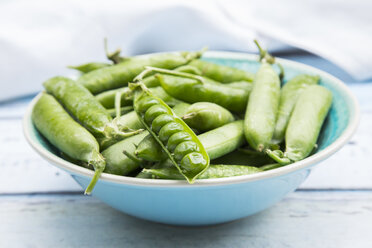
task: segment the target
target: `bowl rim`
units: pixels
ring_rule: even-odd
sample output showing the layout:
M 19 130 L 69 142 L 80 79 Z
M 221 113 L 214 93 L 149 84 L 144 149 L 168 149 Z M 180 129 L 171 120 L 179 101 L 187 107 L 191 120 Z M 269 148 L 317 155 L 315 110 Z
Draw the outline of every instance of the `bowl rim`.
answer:
M 230 184 L 236 184 L 256 181 L 286 175 L 309 167 L 325 159 L 340 149 L 352 136 L 356 130 L 360 119 L 360 109 L 356 98 L 348 87 L 342 81 L 328 73 L 316 68 L 298 62 L 280 58 L 276 58 L 277 62 L 302 69 L 318 75 L 322 78 L 327 78 L 337 85 L 337 87 L 347 95 L 351 108 L 348 125 L 341 135 L 336 140 L 323 150 L 300 161 L 275 169 L 254 174 L 223 178 L 196 180 L 194 184 L 188 184 L 187 181 L 179 180 L 159 179 L 146 179 L 116 175 L 106 173 L 102 173 L 99 181 L 138 186 L 165 187 L 190 187 L 213 186 L 218 186 Z M 23 131 L 27 141 L 31 145 L 34 150 L 51 163 L 73 175 L 82 176 L 90 178 L 95 174 L 92 170 L 76 165 L 61 158 L 45 149 L 40 143 L 33 140 L 30 133 L 32 123 L 31 116 L 32 110 L 41 93 L 40 93 L 30 102 L 23 119 Z M 213 51 L 208 51 L 203 54 L 203 58 L 235 59 L 248 60 L 257 60 L 258 55 L 254 54 L 233 52 Z

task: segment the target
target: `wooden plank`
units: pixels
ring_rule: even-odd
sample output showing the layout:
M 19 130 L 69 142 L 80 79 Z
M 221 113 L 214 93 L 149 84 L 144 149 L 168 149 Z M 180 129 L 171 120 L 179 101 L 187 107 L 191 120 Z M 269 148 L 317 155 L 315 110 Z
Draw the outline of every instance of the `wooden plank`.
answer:
M 0 117 L 2 113 L 4 118 L 0 118 L 0 142 L 1 146 L 0 161 L 0 193 L 54 192 L 65 191 L 81 191 L 80 187 L 71 178 L 68 174 L 48 164 L 37 154 L 30 147 L 24 139 L 21 124 L 20 115 L 28 103 L 29 100 L 23 100 L 18 104 L 14 101 L 8 111 L 6 106 L 0 105 Z M 350 87 L 356 95 L 361 105 L 362 115 L 360 126 L 357 132 L 350 142 L 335 155 L 318 165 L 301 188 L 312 189 L 354 189 L 367 188 L 372 189 L 372 168 L 369 156 L 372 152 L 372 147 L 370 144 L 372 137 L 372 100 L 369 93 L 372 92 L 372 84 L 351 84 Z
M 339 248 L 347 247 L 360 248 L 372 247 L 372 239 L 370 233 L 372 226 L 372 191 L 367 192 L 296 192 L 291 194 L 284 200 L 273 207 L 259 214 L 237 221 L 225 224 L 208 227 L 177 227 L 153 223 L 137 219 L 121 213 L 105 205 L 94 198 L 77 195 L 0 196 L 0 247 L 141 247 L 273 247 L 278 248 L 285 247 L 306 248 L 310 247 Z

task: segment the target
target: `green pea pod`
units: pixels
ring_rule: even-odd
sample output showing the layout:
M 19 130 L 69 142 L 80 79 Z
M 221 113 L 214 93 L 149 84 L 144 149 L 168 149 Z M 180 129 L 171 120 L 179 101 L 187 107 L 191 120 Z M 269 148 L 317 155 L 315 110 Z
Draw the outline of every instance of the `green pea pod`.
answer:
M 125 127 L 120 127 L 113 120 L 110 114 L 94 97 L 89 91 L 79 84 L 70 79 L 62 77 L 55 77 L 48 80 L 43 84 L 48 93 L 50 93 L 57 98 L 68 111 L 85 127 L 98 139 L 102 148 L 106 147 L 113 142 L 132 135 L 139 132 L 135 131 L 124 132 Z
M 246 71 L 231 67 L 217 64 L 198 59 L 197 59 L 190 62 L 189 65 L 193 66 L 197 68 L 201 71 L 201 75 L 222 83 L 230 83 L 236 81 L 245 81 L 252 82 L 254 78 L 254 74 Z
M 95 174 L 85 192 L 86 194 L 90 194 L 105 167 L 105 160 L 99 152 L 99 146 L 95 138 L 84 128 L 71 117 L 58 102 L 53 96 L 43 93 L 33 108 L 32 117 L 33 122 L 39 131 L 47 140 L 61 151 L 73 159 L 85 162 L 93 166 L 95 171 Z
M 226 124 L 230 122 L 234 121 L 234 116 L 226 109 L 216 104 L 208 102 L 199 102 L 191 105 L 186 114 L 182 118 L 190 127 L 202 132 L 208 131 L 217 128 Z
M 269 146 L 274 132 L 276 116 L 277 114 L 280 97 L 280 78 L 271 65 L 275 61 L 274 58 L 261 48 L 257 42 L 255 41 L 260 51 L 261 57 L 260 56 L 261 65 L 255 76 L 246 111 L 244 122 L 244 132 L 249 145 L 255 150 L 262 152 Z
M 137 76 L 142 70 L 143 72 L 145 66 L 153 66 L 162 68 L 173 69 L 186 64 L 192 60 L 201 56 L 201 52 L 177 52 L 173 53 L 166 53 L 146 55 L 136 56 L 129 58 L 118 64 L 112 66 L 106 67 L 92 71 L 81 76 L 78 82 L 88 89 L 91 93 L 96 94 L 108 90 L 118 88 L 125 86 Z
M 134 110 L 133 106 L 125 106 L 120 108 L 120 116 L 121 116 L 133 111 Z M 111 116 L 112 117 L 114 118 L 115 117 L 117 113 L 116 114 L 116 109 L 112 108 L 113 109 L 107 109 L 107 111 Z
M 130 84 L 130 88 L 134 91 L 134 96 L 135 96 L 133 105 L 138 116 L 141 122 L 162 148 L 172 163 L 188 181 L 189 183 L 193 183 L 196 177 L 207 169 L 209 165 L 209 157 L 202 144 L 192 130 L 174 113 L 170 107 L 159 98 L 156 97 L 140 82 L 145 74 L 154 70 L 148 69 L 136 77 L 135 82 Z M 195 146 L 193 150 L 188 148 L 182 151 L 171 153 L 165 146 L 170 136 L 179 132 L 186 132 L 192 137 L 192 141 Z M 172 120 L 160 128 L 158 132 L 153 131 L 153 121 L 162 115 L 165 116 Z
M 222 156 L 212 160 L 213 164 L 224 164 L 241 165 L 245 165 L 259 167 L 265 165 L 274 163 L 275 161 L 272 159 L 266 154 L 261 152 L 257 152 L 257 151 L 247 153 L 246 150 L 239 149 Z
M 197 179 L 204 179 L 221 178 L 246 175 L 257 173 L 263 171 L 260 169 L 255 167 L 238 165 L 226 165 L 220 164 L 218 165 L 210 165 L 206 171 L 199 175 Z M 183 180 L 184 178 L 175 167 L 165 167 L 163 168 L 157 168 L 143 169 L 143 174 L 147 173 L 153 176 L 153 178 L 168 179 Z
M 225 85 L 229 85 L 227 86 L 234 88 L 243 89 L 247 91 L 249 93 L 251 92 L 253 84 L 251 83 L 253 82 L 241 81 L 234 81 L 236 82 L 232 82 Z
M 214 159 L 218 158 L 235 150 L 241 146 L 245 143 L 243 128 L 243 120 L 239 120 L 227 124 L 223 126 L 202 134 L 197 136 L 208 154 L 210 159 Z M 137 157 L 147 160 L 152 161 L 161 161 L 166 159 L 167 157 L 165 153 L 160 153 L 159 150 L 161 150 L 155 139 L 147 139 L 146 141 L 142 141 L 139 143 L 135 153 Z M 166 148 L 172 152 L 176 150 L 179 144 L 191 140 L 191 137 L 181 132 L 180 133 L 174 134 L 169 138 Z M 156 120 L 153 123 L 153 127 L 157 125 Z
M 208 79 L 194 76 L 191 74 L 187 74 L 188 78 L 182 76 L 178 76 L 161 74 L 156 74 L 164 90 L 170 95 L 178 99 L 189 103 L 204 102 L 210 102 L 215 103 L 231 111 L 239 113 L 244 111 L 247 105 L 249 93 L 247 90 L 230 87 L 227 85 L 220 84 Z
M 81 64 L 83 65 L 72 66 L 68 66 L 68 68 L 74 69 L 79 71 L 84 74 L 101 68 L 107 67 L 113 65 L 108 63 L 94 62 L 90 62 L 92 63 Z
M 315 146 L 322 126 L 332 103 L 332 93 L 327 89 L 321 86 L 315 85 L 311 85 L 304 90 L 299 97 L 289 121 L 285 136 L 286 147 L 284 154 L 279 150 L 272 151 L 268 150 L 267 153 L 277 162 L 284 165 L 304 159 L 311 153 Z
M 295 77 L 290 80 L 282 87 L 280 95 L 280 101 L 277 115 L 276 119 L 276 123 L 272 142 L 278 144 L 282 142 L 284 138 L 286 128 L 291 114 L 293 110 L 298 97 L 304 89 L 311 85 L 317 84 L 319 81 L 319 76 L 315 76 L 303 74 Z
M 102 152 L 102 154 L 106 161 L 106 167 L 104 172 L 112 174 L 125 176 L 134 171 L 140 167 L 140 162 L 132 159 L 134 152 L 138 144 L 148 133 L 147 131 L 143 131 L 143 132 L 132 136 L 121 141 L 109 147 Z M 130 158 L 122 152 L 125 151 L 128 155 L 133 154 Z

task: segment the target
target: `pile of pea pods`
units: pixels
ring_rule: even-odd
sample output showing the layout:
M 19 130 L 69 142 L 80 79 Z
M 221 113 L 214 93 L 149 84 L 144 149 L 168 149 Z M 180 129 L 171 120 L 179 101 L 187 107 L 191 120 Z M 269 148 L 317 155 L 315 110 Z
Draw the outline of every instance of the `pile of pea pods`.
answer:
M 251 174 L 273 169 L 304 159 L 314 151 L 321 128 L 332 103 L 332 93 L 318 84 L 320 78 L 316 75 L 299 75 L 283 83 L 283 68 L 279 74 L 274 68 L 275 59 L 256 43 L 260 53 L 260 68 L 255 74 L 246 71 L 201 60 L 202 52 L 178 52 L 122 57 L 118 51 L 108 55 L 111 63 L 91 63 L 70 67 L 81 71 L 81 76 L 76 80 L 60 76 L 52 78 L 43 83 L 45 89 L 34 106 L 32 117 L 35 126 L 46 139 L 59 150 L 62 157 L 71 162 L 94 170 L 95 174 L 86 190 L 88 195 L 103 172 L 118 175 L 149 179 L 173 179 L 186 180 L 191 184 L 197 179 L 219 178 Z

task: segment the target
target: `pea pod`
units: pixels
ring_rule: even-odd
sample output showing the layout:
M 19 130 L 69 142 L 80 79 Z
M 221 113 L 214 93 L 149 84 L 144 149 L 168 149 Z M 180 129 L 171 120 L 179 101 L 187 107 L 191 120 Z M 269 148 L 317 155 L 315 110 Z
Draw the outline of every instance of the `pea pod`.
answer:
M 244 144 L 245 140 L 244 138 L 243 125 L 243 120 L 239 120 L 227 124 L 223 126 L 197 136 L 200 140 L 209 156 L 210 159 L 214 159 L 218 158 L 235 150 Z M 160 148 L 155 139 L 148 139 L 145 141 L 141 141 L 138 146 L 135 152 L 136 156 L 143 159 L 151 161 L 164 161 L 167 157 L 165 153 L 160 153 L 161 148 Z M 191 140 L 191 137 L 187 135 L 187 133 L 181 132 L 174 134 L 168 139 L 168 143 L 166 145 L 167 149 L 172 152 L 176 149 L 178 145 L 184 142 Z
M 298 97 L 304 89 L 311 85 L 317 84 L 319 80 L 319 76 L 315 76 L 303 74 L 297 76 L 290 80 L 282 87 L 280 95 L 280 101 L 277 115 L 275 128 L 273 136 L 273 143 L 279 144 L 283 141 L 286 127 L 287 127 L 290 116 L 293 110 Z
M 210 165 L 206 171 L 199 175 L 197 179 L 205 179 L 220 178 L 238 176 L 247 175 L 257 173 L 263 171 L 256 167 L 237 165 L 226 165 L 220 164 L 218 165 Z M 182 180 L 184 179 L 177 169 L 173 167 L 165 167 L 163 168 L 157 168 L 143 169 L 143 173 L 152 175 L 152 178 L 169 179 Z
M 159 98 L 156 97 L 140 82 L 145 74 L 154 70 L 148 69 L 136 77 L 135 82 L 130 84 L 131 89 L 134 91 L 134 108 L 141 122 L 162 148 L 172 163 L 188 181 L 189 183 L 193 183 L 196 177 L 208 168 L 209 164 L 209 157 L 202 144 L 194 133 L 172 110 L 172 109 Z M 193 149 L 186 148 L 186 150 L 175 151 L 172 153 L 165 147 L 170 136 L 179 132 L 186 132 L 192 137 Z M 155 119 L 163 116 L 167 116 L 173 119 L 165 124 L 162 123 L 158 132 L 154 131 L 154 127 Z
M 133 106 L 125 106 L 120 108 L 120 116 L 121 116 L 133 111 Z M 116 109 L 112 108 L 113 109 L 107 109 L 107 111 L 111 116 L 111 117 L 115 118 L 113 117 L 117 116 Z
M 106 67 L 92 71 L 81 76 L 78 82 L 88 89 L 91 93 L 96 94 L 108 90 L 118 88 L 125 86 L 134 79 L 136 75 L 143 71 L 145 66 L 153 66 L 162 68 L 173 69 L 186 64 L 197 57 L 201 56 L 201 52 L 176 52 L 174 53 L 167 53 L 137 56 L 129 58 L 118 64 L 112 66 Z
M 53 96 L 43 93 L 35 105 L 32 112 L 32 119 L 36 127 L 39 131 L 47 140 L 61 151 L 73 159 L 75 159 L 89 164 L 93 166 L 95 171 L 94 177 L 92 179 L 85 192 L 86 194 L 90 194 L 105 167 L 105 160 L 99 152 L 99 146 L 95 138 L 84 128 L 71 117 L 58 102 Z
M 262 63 L 255 77 L 252 90 L 249 98 L 244 121 L 244 131 L 246 139 L 252 148 L 260 152 L 265 150 L 269 145 L 273 136 L 280 95 L 280 80 L 278 75 L 268 62 L 270 57 L 266 56 L 261 59 Z
M 198 59 L 197 59 L 190 62 L 189 65 L 193 66 L 197 68 L 201 71 L 201 75 L 222 83 L 230 83 L 236 81 L 245 81 L 252 82 L 254 78 L 254 74 L 246 71 L 231 67 L 217 64 L 202 60 Z
M 217 128 L 226 124 L 230 122 L 234 121 L 234 116 L 226 109 L 216 104 L 207 102 L 199 102 L 191 105 L 186 114 L 182 118 L 190 127 L 202 132 L 208 131 Z
M 113 120 L 111 116 L 107 111 L 94 97 L 90 92 L 81 85 L 68 78 L 60 77 L 55 77 L 44 82 L 44 86 L 48 93 L 53 94 L 71 114 L 99 140 L 101 146 L 105 147 L 113 142 L 137 133 L 138 131 L 123 132 L 125 127 L 119 127 Z
M 137 145 L 148 133 L 147 131 L 143 131 L 143 132 L 132 136 L 127 138 L 112 145 L 103 151 L 102 154 L 106 161 L 106 167 L 104 172 L 112 174 L 125 176 L 134 171 L 140 167 L 140 162 L 134 160 L 123 153 L 124 150 L 128 154 L 133 154 L 134 157 L 134 151 Z
M 181 76 L 158 74 L 155 76 L 157 76 L 164 90 L 170 95 L 180 100 L 190 103 L 194 103 L 202 101 L 215 103 L 226 108 L 227 109 L 234 112 L 243 112 L 245 109 L 247 104 L 249 93 L 248 91 L 243 89 L 230 87 L 227 85 L 220 84 L 205 78 L 196 77 L 191 74 L 186 74 L 188 78 Z
M 225 155 L 212 160 L 213 164 L 224 164 L 241 165 L 245 165 L 257 167 L 263 166 L 265 165 L 274 163 L 275 161 L 272 159 L 266 154 L 261 152 L 256 152 L 258 151 L 247 153 L 246 150 L 239 149 Z
M 301 160 L 308 156 L 315 147 L 322 125 L 332 104 L 332 93 L 327 89 L 321 86 L 313 85 L 308 87 L 302 92 L 297 101 L 294 109 L 289 121 L 285 136 L 286 146 L 284 154 L 279 150 L 272 151 L 268 150 L 267 153 L 277 162 L 284 165 Z
M 79 71 L 84 74 L 101 68 L 107 67 L 113 65 L 108 63 L 94 62 L 90 62 L 92 63 L 81 64 L 83 65 L 72 66 L 68 66 L 68 68 L 74 69 Z

